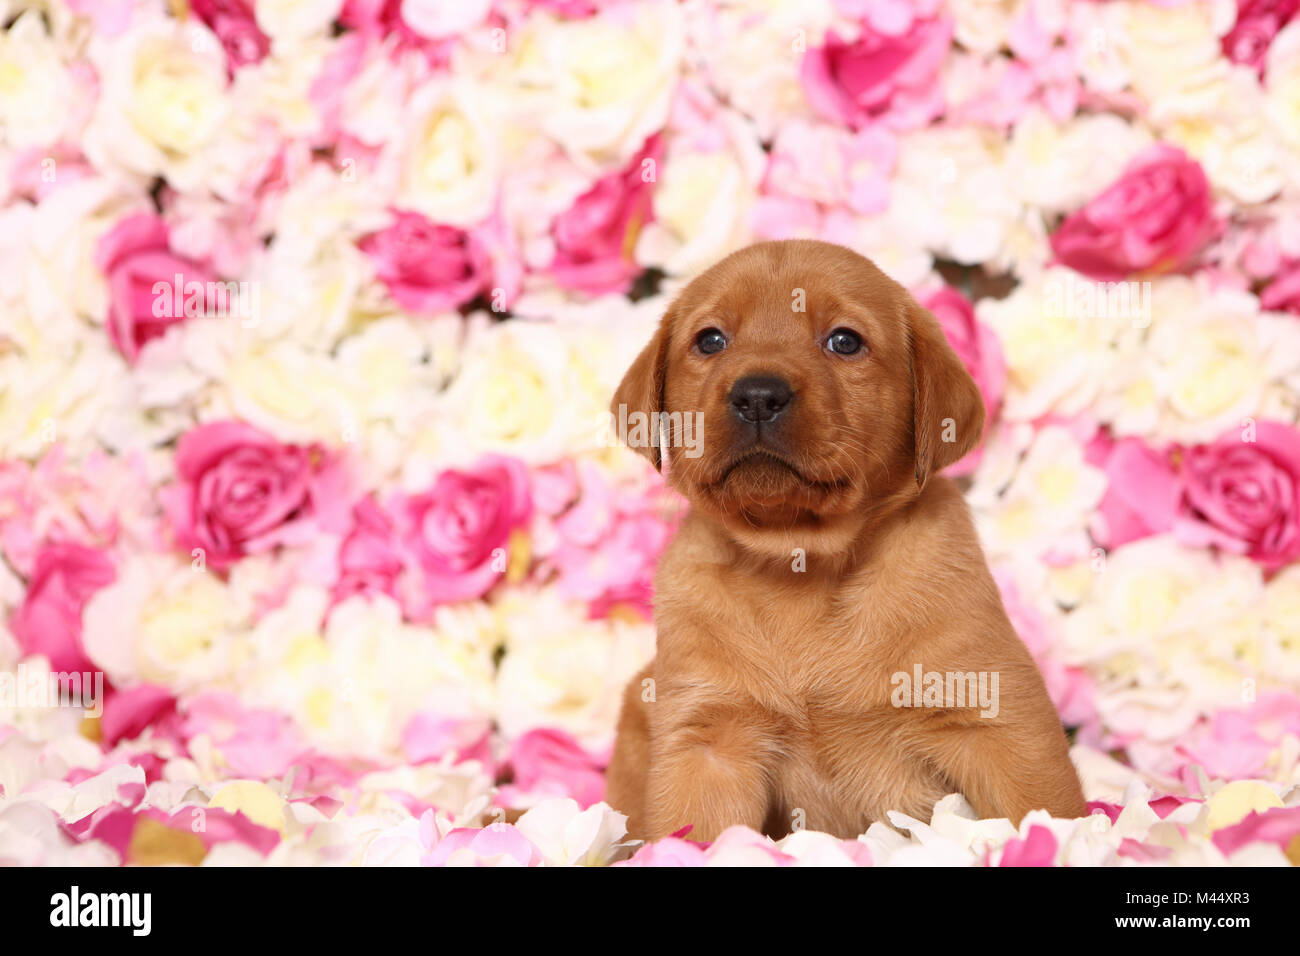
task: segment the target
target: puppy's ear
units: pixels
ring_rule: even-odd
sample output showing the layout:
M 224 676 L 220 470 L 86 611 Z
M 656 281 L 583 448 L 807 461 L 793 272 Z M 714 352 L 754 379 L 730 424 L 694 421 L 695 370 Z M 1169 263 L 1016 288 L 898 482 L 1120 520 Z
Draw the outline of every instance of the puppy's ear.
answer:
M 911 344 L 911 359 L 913 386 L 913 431 L 915 450 L 915 475 L 918 488 L 923 488 L 930 475 L 959 460 L 977 444 L 982 434 L 985 416 L 983 399 L 972 377 L 947 340 L 936 318 L 914 300 L 910 300 L 907 313 Z
M 610 408 L 616 431 L 630 448 L 649 459 L 656 469 L 662 470 L 659 428 L 659 414 L 663 409 L 670 321 L 669 314 L 663 318 L 653 337 L 633 362 L 615 392 Z

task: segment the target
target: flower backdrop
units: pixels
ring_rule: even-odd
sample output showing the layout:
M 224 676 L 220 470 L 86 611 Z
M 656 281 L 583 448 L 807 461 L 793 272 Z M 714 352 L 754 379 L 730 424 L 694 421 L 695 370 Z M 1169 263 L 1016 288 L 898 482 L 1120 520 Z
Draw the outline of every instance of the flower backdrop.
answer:
M 0 861 L 33 864 L 209 863 L 646 864 L 1300 864 L 1300 2 L 1063 0 L 0 0 L 0 700 Z M 799 831 L 777 844 L 737 827 L 707 848 L 675 839 L 637 848 L 601 797 L 622 685 L 653 652 L 652 572 L 682 507 L 643 460 L 613 444 L 606 403 L 676 288 L 722 255 L 755 240 L 817 236 L 866 253 L 937 314 L 994 413 L 982 447 L 957 468 L 1009 611 L 1071 733 L 1092 817 L 981 821 L 954 795 L 926 821 L 895 815 L 854 842 Z

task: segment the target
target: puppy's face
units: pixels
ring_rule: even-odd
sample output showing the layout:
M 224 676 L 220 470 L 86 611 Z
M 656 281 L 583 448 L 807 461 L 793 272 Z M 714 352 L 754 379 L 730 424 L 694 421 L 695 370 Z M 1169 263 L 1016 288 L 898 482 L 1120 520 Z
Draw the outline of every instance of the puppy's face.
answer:
M 666 456 L 670 483 L 701 509 L 750 538 L 764 531 L 852 531 L 877 507 L 918 490 L 931 472 L 960 458 L 978 439 L 983 423 L 983 405 L 976 386 L 944 338 L 934 318 L 869 261 L 842 247 L 811 241 L 761 243 L 734 254 L 695 279 L 672 304 L 654 338 L 628 372 L 612 403 L 615 417 L 639 410 L 666 424 L 661 445 L 636 448 L 657 464 Z

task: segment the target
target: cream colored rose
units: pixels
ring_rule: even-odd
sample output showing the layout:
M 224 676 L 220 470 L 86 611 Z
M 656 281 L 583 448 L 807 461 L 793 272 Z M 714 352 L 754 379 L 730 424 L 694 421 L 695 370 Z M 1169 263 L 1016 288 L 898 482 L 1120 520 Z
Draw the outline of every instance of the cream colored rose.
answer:
M 1067 9 L 1065 0 L 949 0 L 946 6 L 954 21 L 954 39 L 968 50 L 986 55 L 995 54 L 1008 45 L 1010 28 L 1015 20 L 1032 16 L 1041 29 L 1055 33 L 1063 32 Z
M 1095 284 L 1069 269 L 1052 268 L 1021 283 L 1005 300 L 983 299 L 976 306 L 978 317 L 998 334 L 1008 366 L 1008 383 L 1003 413 L 1009 419 L 1030 421 L 1051 411 L 1070 416 L 1084 410 L 1093 400 L 1114 359 L 1113 344 L 1122 325 L 1132 325 L 1139 316 L 1116 315 L 1119 310 L 1088 305 L 1087 293 Z
M 285 441 L 319 441 L 333 445 L 343 441 L 349 425 L 361 421 L 347 379 L 333 358 L 286 340 L 266 344 L 246 338 L 213 363 L 217 369 L 212 386 L 200 404 L 200 416 L 204 421 L 234 416 L 265 429 Z
M 890 207 L 878 215 L 867 217 L 844 217 L 837 222 L 833 235 L 834 240 L 855 250 L 867 257 L 886 274 L 907 288 L 917 288 L 933 277 L 934 257 L 927 245 L 932 235 L 929 224 L 924 225 L 909 214 L 909 210 L 899 202 L 891 202 Z
M 1221 52 L 1220 39 L 1232 26 L 1236 18 L 1235 0 L 1193 0 L 1177 6 L 1164 7 L 1142 2 L 1126 2 L 1110 5 L 1116 7 L 1115 18 L 1101 38 L 1102 44 L 1114 44 L 1128 74 L 1131 88 L 1150 105 L 1155 123 L 1159 127 L 1167 117 L 1199 113 L 1214 97 L 1213 87 L 1233 68 Z
M 1290 154 L 1266 118 L 1265 94 L 1252 70 L 1240 67 L 1216 77 L 1204 87 L 1193 109 L 1175 113 L 1162 121 L 1166 139 L 1181 146 L 1202 165 L 1212 185 L 1240 204 L 1264 203 L 1279 192 L 1287 182 L 1288 172 L 1294 165 Z
M 762 148 L 752 124 L 737 114 L 724 108 L 715 119 L 718 128 L 727 132 L 725 144 L 704 150 L 694 145 L 689 137 L 671 138 L 664 160 L 659 166 L 654 196 L 654 221 L 643 228 L 637 246 L 637 261 L 648 266 L 657 266 L 672 275 L 692 275 L 753 240 L 748 218 L 766 165 Z
M 562 20 L 538 12 L 529 18 L 508 57 L 490 54 L 502 63 L 494 78 L 505 88 L 513 91 L 517 119 L 540 130 L 571 153 L 602 169 L 627 161 L 650 134 L 661 128 L 666 120 L 683 53 L 683 21 L 679 5 L 667 0 L 644 0 L 625 9 L 624 15 Z
M 151 553 L 128 558 L 112 584 L 96 593 L 85 608 L 83 641 L 88 655 L 117 685 L 152 681 L 180 691 L 233 686 L 233 679 L 247 658 L 249 646 L 238 636 L 248 608 L 232 598 L 235 592 L 202 565 L 202 556 L 186 560 Z
M 1145 128 L 1109 113 L 1080 115 L 1060 125 L 1038 108 L 1025 112 L 1012 131 L 1006 154 L 1011 189 L 1022 201 L 1047 213 L 1072 211 L 1085 203 L 1118 179 L 1127 163 L 1152 141 Z
M 258 27 L 275 41 L 298 41 L 310 36 L 324 33 L 337 18 L 343 6 L 343 0 L 258 0 L 254 7 Z
M 477 224 L 492 212 L 501 174 L 500 142 L 505 130 L 499 123 L 500 109 L 492 103 L 492 92 L 468 81 L 434 79 L 416 91 L 411 100 L 399 148 L 387 155 L 384 175 L 396 177 L 398 206 L 420 212 L 436 222 L 466 227 Z
M 208 159 L 206 153 L 218 136 L 230 112 L 225 59 L 219 41 L 193 17 L 183 25 L 171 20 L 146 20 L 117 38 L 98 38 L 90 44 L 91 57 L 101 76 L 101 97 L 84 136 L 85 153 L 101 168 L 121 167 L 145 177 L 162 176 L 180 190 L 193 189 L 203 182 Z
M 648 338 L 663 303 L 647 300 L 635 304 L 600 301 L 584 305 L 549 307 L 547 321 L 474 322 L 462 353 L 461 365 L 442 400 L 443 420 L 429 425 L 447 440 L 440 457 L 466 463 L 489 451 L 508 453 L 538 464 L 553 462 L 558 455 L 600 450 L 608 444 L 609 402 L 619 379 L 634 356 L 633 344 Z
M 230 96 L 233 111 L 254 128 L 247 131 L 254 135 L 259 127 L 265 138 L 267 120 L 273 121 L 282 139 L 306 138 L 317 133 L 322 118 L 311 98 L 311 89 L 325 68 L 327 57 L 336 51 L 336 41 L 319 36 L 294 42 L 291 55 L 274 55 L 241 67 L 233 78 Z M 223 149 L 233 130 L 227 128 L 215 146 Z
M 1293 153 L 1300 150 L 1300 21 L 1292 21 L 1275 36 L 1267 54 L 1265 84 L 1265 110 L 1273 128 Z
M 1151 739 L 1169 739 L 1186 730 L 1198 716 L 1226 706 L 1241 706 L 1247 688 L 1275 686 L 1280 676 L 1264 670 L 1265 662 L 1276 656 L 1275 640 L 1261 627 L 1264 590 L 1260 569 L 1247 558 L 1223 555 L 1216 559 L 1207 552 L 1188 548 L 1169 536 L 1156 536 L 1114 550 L 1094 572 L 1093 587 L 1080 606 L 1065 618 L 1063 650 L 1067 661 L 1087 666 L 1099 685 L 1097 700 L 1105 724 L 1122 733 L 1139 732 Z
M 322 589 L 301 585 L 281 609 L 266 614 L 251 637 L 258 649 L 258 667 L 239 692 L 247 704 L 288 709 L 313 743 L 334 752 L 378 758 L 400 753 L 401 734 L 416 713 L 427 712 L 450 718 L 481 718 L 490 713 L 493 675 L 492 657 L 485 649 L 444 638 L 432 630 L 403 623 L 399 607 L 387 597 L 354 597 L 333 608 L 322 630 L 329 595 Z
M 1019 465 L 1011 482 L 1000 496 L 975 507 L 977 526 L 986 549 L 993 555 L 1084 555 L 1090 549 L 1085 529 L 1106 488 L 1105 474 L 1085 462 L 1082 444 L 1065 428 L 1050 426 L 1038 431 Z
M 0 457 L 36 459 L 58 443 L 75 456 L 93 450 L 106 409 L 106 398 L 127 373 L 119 355 L 87 332 L 73 340 L 42 344 L 37 348 L 24 352 L 0 350 Z
M 532 593 L 508 594 L 500 600 L 499 615 L 507 646 L 497 676 L 497 720 L 504 734 L 511 739 L 537 727 L 564 728 L 587 746 L 598 749 L 612 742 L 625 682 L 653 656 L 653 628 L 648 624 L 623 623 L 614 619 L 588 620 L 583 606 L 563 601 L 551 590 Z
M 0 133 L 7 144 L 16 149 L 54 145 L 64 134 L 75 115 L 79 85 L 64 66 L 55 40 L 46 32 L 40 12 L 29 10 L 16 19 L 0 36 Z
M 1148 344 L 1152 381 L 1161 400 L 1161 419 L 1157 432 L 1167 439 L 1188 442 L 1212 441 L 1227 429 L 1239 427 L 1243 419 L 1260 415 L 1266 384 L 1277 379 L 1300 359 L 1294 352 L 1288 354 L 1267 344 L 1272 332 L 1285 336 L 1289 330 L 1279 326 L 1279 318 L 1259 314 L 1257 300 L 1247 293 L 1224 289 L 1206 292 L 1191 312 L 1180 314 L 1156 313 Z
M 422 36 L 435 38 L 459 35 L 482 23 L 492 8 L 491 0 L 460 0 L 456 3 L 447 3 L 442 0 L 401 0 L 400 10 L 402 19 L 413 31 Z
M 74 340 L 86 322 L 101 323 L 107 311 L 107 289 L 105 279 L 95 261 L 96 248 L 104 233 L 124 217 L 143 210 L 142 197 L 116 178 L 90 177 L 62 186 L 43 200 L 38 209 L 26 204 L 15 204 L 0 212 L 0 253 L 8 275 L 23 279 L 0 290 L 0 302 L 6 305 L 0 323 L 5 335 L 27 348 L 34 348 L 37 340 L 51 344 L 60 339 Z
M 1010 233 L 1022 216 L 1022 205 L 1011 190 L 1005 166 L 1001 138 L 987 131 L 964 127 L 920 130 L 902 139 L 890 196 L 891 206 L 913 221 L 922 243 L 932 252 L 966 264 L 981 264 L 1004 254 Z
M 1300 680 L 1300 565 L 1291 565 L 1283 570 L 1269 582 L 1265 590 L 1263 616 L 1269 639 L 1266 645 L 1267 658 L 1261 669 L 1281 680 Z
M 852 28 L 847 21 L 838 23 L 834 4 L 829 0 L 729 0 L 719 3 L 686 4 L 687 55 L 692 62 L 699 63 L 709 82 L 735 109 L 753 120 L 761 137 L 770 140 L 785 121 L 809 115 L 800 77 L 800 65 L 807 50 L 818 45 L 829 27 L 836 24 L 848 30 Z

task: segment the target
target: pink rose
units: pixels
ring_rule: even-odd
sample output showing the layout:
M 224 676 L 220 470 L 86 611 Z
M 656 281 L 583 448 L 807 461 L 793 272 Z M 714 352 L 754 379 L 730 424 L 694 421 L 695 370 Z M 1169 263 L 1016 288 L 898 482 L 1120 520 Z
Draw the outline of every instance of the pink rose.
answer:
M 1232 552 L 1246 554 L 1272 572 L 1300 556 L 1300 431 L 1283 423 L 1263 422 L 1256 424 L 1255 442 L 1245 441 L 1236 433 L 1230 433 L 1213 443 L 1188 449 L 1183 467 L 1184 491 L 1182 514 L 1175 530 L 1192 544 L 1214 544 Z
M 206 735 L 222 755 L 223 762 L 233 775 L 263 779 L 282 776 L 295 762 L 301 766 L 308 759 L 309 749 L 293 719 L 283 712 L 270 709 L 248 709 L 231 693 L 219 691 L 205 691 L 185 703 L 183 723 L 180 732 L 186 743 L 198 735 Z
M 524 0 L 530 8 L 547 10 L 564 19 L 579 19 L 591 17 L 598 12 L 599 8 L 596 0 Z
M 671 836 L 643 844 L 629 859 L 612 863 L 613 867 L 705 867 L 708 862 L 708 855 L 704 846 L 697 842 Z
M 403 15 L 406 0 L 346 0 L 338 16 L 338 23 L 349 30 L 383 42 L 394 57 L 410 50 L 418 51 L 431 68 L 443 68 L 447 66 L 459 36 L 440 36 L 432 38 L 421 35 Z
M 606 763 L 589 753 L 569 734 L 561 730 L 535 729 L 524 734 L 515 741 L 506 762 L 513 770 L 512 782 L 504 788 L 498 798 L 504 805 L 523 805 L 522 797 L 571 797 L 584 809 L 605 798 L 604 768 Z
M 1104 281 L 1118 281 L 1142 271 L 1164 272 L 1178 268 L 1211 237 L 1213 228 L 1210 187 L 1201 166 L 1179 149 L 1159 142 L 1132 161 L 1119 180 L 1065 220 L 1050 239 L 1058 261 L 1092 278 Z
M 1115 442 L 1100 432 L 1087 449 L 1088 462 L 1105 471 L 1108 483 L 1091 528 L 1092 535 L 1104 548 L 1111 549 L 1141 538 L 1169 531 L 1174 524 L 1182 494 L 1181 483 L 1168 454 L 1150 448 L 1139 439 L 1128 437 Z
M 462 866 L 471 861 L 476 865 L 496 865 L 499 860 L 509 857 L 518 866 L 536 866 L 542 862 L 542 855 L 522 833 L 510 824 L 494 823 L 482 828 L 455 828 L 440 838 L 431 811 L 421 818 L 420 832 L 428 851 L 421 858 L 421 866 L 434 867 L 445 866 L 454 856 Z
M 1300 10 L 1300 0 L 1238 0 L 1236 21 L 1231 30 L 1221 40 L 1222 51 L 1229 60 L 1255 68 L 1262 75 L 1268 50 L 1275 36 Z
M 1264 309 L 1272 311 L 1284 311 L 1300 315 L 1300 261 L 1292 261 L 1279 268 L 1277 275 L 1271 283 L 1260 292 L 1260 303 Z
M 947 20 L 914 20 L 906 31 L 893 36 L 864 26 L 861 38 L 848 43 L 832 30 L 827 33 L 823 46 L 809 50 L 802 61 L 801 78 L 805 95 L 814 109 L 826 118 L 857 128 L 881 119 L 898 128 L 912 128 L 924 125 L 942 112 L 943 102 L 938 73 L 952 42 L 952 23 Z
M 936 317 L 948 340 L 975 381 L 986 406 L 985 436 L 991 427 L 1000 408 L 1006 382 L 1007 372 L 1000 341 L 990 328 L 977 320 L 971 303 L 956 289 L 944 287 L 926 298 L 922 303 Z M 948 469 L 948 475 L 961 475 L 973 472 L 979 461 L 979 450 Z
M 141 684 L 126 690 L 118 690 L 107 696 L 104 705 L 100 728 L 102 743 L 111 749 L 119 740 L 132 740 L 140 736 L 148 727 L 154 727 L 175 715 L 177 700 L 168 688 L 151 684 Z
M 358 246 L 371 260 L 380 279 L 400 306 L 413 312 L 428 313 L 455 308 L 472 300 L 490 286 L 490 261 L 486 250 L 476 236 L 451 226 L 435 224 L 420 213 L 396 210 L 393 225 L 362 238 Z
M 96 32 L 107 37 L 115 37 L 126 31 L 131 23 L 133 11 L 133 0 L 68 0 L 68 7 L 76 14 L 90 18 Z
M 1024 839 L 1012 838 L 1003 846 L 998 867 L 1052 867 L 1059 844 L 1053 834 L 1045 825 L 1031 825 Z
M 222 44 L 230 71 L 247 64 L 260 62 L 270 50 L 270 40 L 259 27 L 249 0 L 191 0 L 191 11 L 214 32 Z
M 808 199 L 833 208 L 845 205 L 854 212 L 869 215 L 883 211 L 889 205 L 889 177 L 894 167 L 897 151 L 897 139 L 890 131 L 877 127 L 852 132 L 825 124 L 793 120 L 778 129 L 769 154 L 769 162 L 762 186 L 764 193 Z
M 529 522 L 532 510 L 527 470 L 521 461 L 510 457 L 493 455 L 485 457 L 470 471 L 448 470 L 441 473 L 430 490 L 402 501 L 397 514 L 398 536 L 409 566 L 416 571 L 414 582 L 408 584 L 407 603 L 415 617 L 422 617 L 433 605 L 480 598 L 502 577 L 504 557 L 509 548 L 511 532 Z
M 660 135 L 648 138 L 639 152 L 624 169 L 604 177 L 578 198 L 568 210 L 556 218 L 553 229 L 556 252 L 550 270 L 561 286 L 591 295 L 626 292 L 641 269 L 633 257 L 638 231 L 653 218 L 652 198 L 655 179 L 644 174 L 660 157 Z
M 208 309 L 206 290 L 213 277 L 206 267 L 172 253 L 169 248 L 169 236 L 167 224 L 152 212 L 126 216 L 101 238 L 96 250 L 96 266 L 106 275 L 109 292 L 109 309 L 106 324 L 111 339 L 127 360 L 133 362 L 147 342 L 162 335 L 169 327 Z M 196 298 L 193 289 L 203 289 Z
M 353 526 L 340 546 L 339 555 L 339 574 L 335 592 L 335 600 L 343 600 L 354 594 L 381 593 L 396 597 L 398 592 L 397 585 L 404 567 L 402 556 L 396 542 L 393 522 L 372 496 L 358 503 L 353 510 Z
M 343 469 L 319 447 L 284 444 L 248 424 L 227 420 L 196 427 L 181 438 L 176 453 L 176 469 L 180 481 L 159 493 L 179 547 L 203 550 L 206 562 L 221 570 L 247 554 L 268 550 L 278 544 L 307 543 L 321 528 L 333 529 L 345 505 Z
M 1091 735 L 1097 723 L 1094 695 L 1088 675 L 1083 669 L 1064 665 L 1057 647 L 1059 636 L 1052 621 L 1031 603 L 1024 600 L 1011 574 L 1003 568 L 993 567 L 993 575 L 1008 616 L 1015 630 L 1029 651 L 1042 676 L 1050 697 L 1065 725 L 1081 728 L 1081 740 Z
M 450 718 L 431 712 L 419 712 L 411 717 L 401 733 L 401 747 L 406 759 L 415 765 L 437 760 L 449 755 L 453 764 L 468 760 L 478 760 L 488 773 L 495 773 L 495 763 L 491 746 L 492 722 L 487 717 Z
M 111 583 L 116 575 L 106 552 L 74 543 L 48 543 L 39 553 L 29 580 L 23 602 L 11 618 L 10 627 L 24 654 L 41 654 L 49 660 L 53 672 L 83 672 L 93 669 L 82 647 L 82 610 L 95 592 Z

